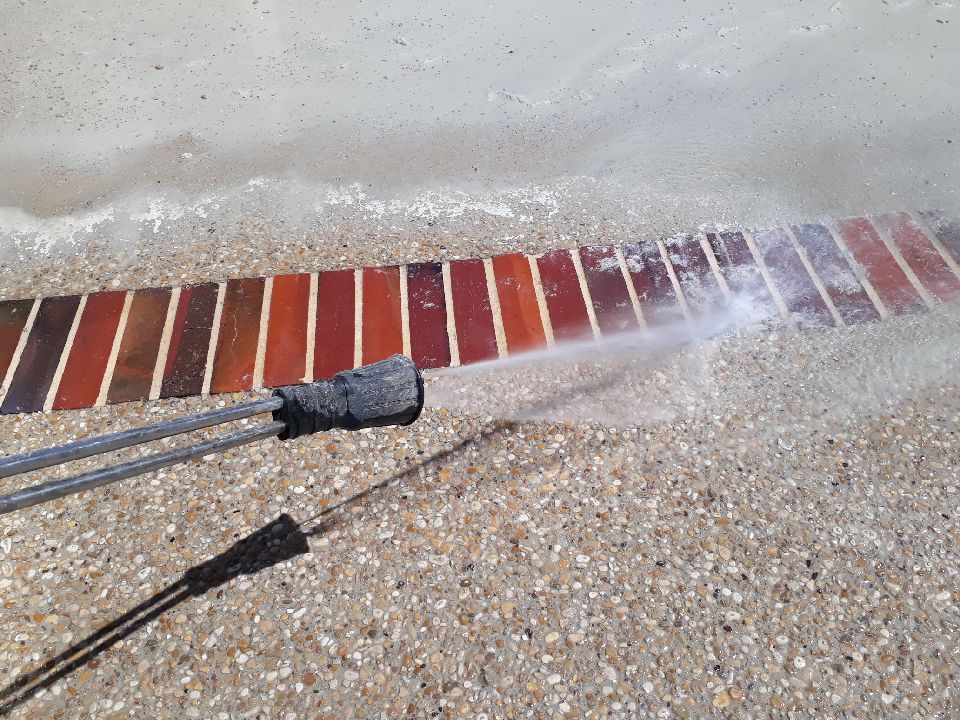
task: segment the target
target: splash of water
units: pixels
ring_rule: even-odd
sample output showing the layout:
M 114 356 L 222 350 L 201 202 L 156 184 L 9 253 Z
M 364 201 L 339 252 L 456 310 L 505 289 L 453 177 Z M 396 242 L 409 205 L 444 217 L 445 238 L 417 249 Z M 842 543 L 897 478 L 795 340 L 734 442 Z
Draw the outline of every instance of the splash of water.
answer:
M 598 339 L 586 339 L 496 360 L 440 371 L 428 382 L 427 405 L 514 420 L 560 420 L 605 422 L 609 424 L 627 424 L 671 417 L 677 408 L 690 408 L 708 394 L 712 381 L 712 363 L 720 338 L 739 332 L 756 333 L 770 321 L 766 309 L 746 293 L 718 311 L 686 319 L 682 317 L 651 327 Z
M 771 330 L 769 316 L 751 294 L 736 297 L 725 309 L 693 323 L 682 322 L 594 341 L 585 341 L 436 373 L 428 382 L 427 405 L 501 419 L 588 422 L 620 427 L 675 421 L 690 417 L 748 417 L 772 419 L 757 433 L 778 432 L 801 424 L 873 415 L 911 395 L 937 393 L 955 383 L 960 371 L 960 304 L 942 305 L 921 316 L 896 318 L 880 323 L 799 333 Z

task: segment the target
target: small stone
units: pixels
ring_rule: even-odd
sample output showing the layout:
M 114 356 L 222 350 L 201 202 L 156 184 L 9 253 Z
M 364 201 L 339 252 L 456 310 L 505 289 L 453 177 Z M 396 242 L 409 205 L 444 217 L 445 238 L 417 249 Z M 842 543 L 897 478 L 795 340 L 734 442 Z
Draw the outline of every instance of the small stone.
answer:
M 552 643 L 556 642 L 559 637 L 559 633 L 553 632 L 548 633 L 545 637 L 545 641 L 548 643 Z
M 550 675 L 546 678 L 547 684 L 552 686 L 560 683 L 562 679 L 562 675 L 554 673 Z
M 725 692 L 721 692 L 715 696 L 713 700 L 713 706 L 717 708 L 726 708 L 730 703 L 730 699 L 729 695 Z

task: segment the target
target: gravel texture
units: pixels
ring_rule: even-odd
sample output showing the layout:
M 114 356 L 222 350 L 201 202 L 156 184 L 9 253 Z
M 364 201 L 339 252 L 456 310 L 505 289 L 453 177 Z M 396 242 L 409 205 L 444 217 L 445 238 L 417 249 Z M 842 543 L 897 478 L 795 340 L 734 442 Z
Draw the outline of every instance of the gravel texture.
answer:
M 288 443 L 270 441 L 5 517 L 0 544 L 0 663 L 5 707 L 20 717 L 544 718 L 671 717 L 957 717 L 960 580 L 957 430 L 957 307 L 921 317 L 813 334 L 746 336 L 663 355 L 645 366 L 654 388 L 690 380 L 692 356 L 710 380 L 693 384 L 703 401 L 651 416 L 565 423 L 552 389 L 542 390 L 538 419 L 502 420 L 468 407 L 428 409 L 413 427 L 318 436 Z M 0 418 L 4 451 L 11 453 L 239 401 L 240 395 L 136 404 L 77 412 Z M 517 417 L 491 403 L 487 379 L 465 376 L 493 414 Z M 514 367 L 500 376 L 504 397 L 528 375 Z M 46 478 L 93 464 L 83 461 L 42 475 Z M 427 384 L 436 398 L 448 377 Z M 28 691 L 23 679 L 41 682 L 40 692 Z M 896 356 L 910 373 L 889 370 Z

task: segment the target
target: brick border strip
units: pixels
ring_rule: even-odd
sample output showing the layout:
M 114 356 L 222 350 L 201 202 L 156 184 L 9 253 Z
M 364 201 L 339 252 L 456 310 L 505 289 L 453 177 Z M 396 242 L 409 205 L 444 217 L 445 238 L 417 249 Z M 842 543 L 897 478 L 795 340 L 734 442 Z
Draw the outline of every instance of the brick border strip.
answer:
M 791 330 L 861 323 L 893 315 L 924 312 L 934 303 L 960 298 L 960 224 L 939 212 L 886 214 L 747 231 L 720 231 L 617 246 L 587 246 L 532 255 L 508 254 L 490 258 L 248 278 L 174 288 L 152 288 L 0 302 L 0 414 L 85 408 L 121 402 L 258 389 L 329 377 L 336 372 L 402 352 L 427 369 L 474 363 L 564 342 L 693 319 L 750 289 L 774 321 Z

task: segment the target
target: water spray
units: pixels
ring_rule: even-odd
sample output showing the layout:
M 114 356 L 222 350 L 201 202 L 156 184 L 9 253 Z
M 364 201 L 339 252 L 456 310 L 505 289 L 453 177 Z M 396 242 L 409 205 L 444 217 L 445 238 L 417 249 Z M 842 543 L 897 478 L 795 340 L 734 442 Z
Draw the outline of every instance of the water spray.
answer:
M 5 514 L 69 495 L 271 437 L 284 441 L 336 428 L 348 430 L 411 424 L 419 417 L 424 401 L 424 385 L 421 373 L 411 359 L 395 354 L 386 360 L 335 375 L 331 380 L 275 389 L 272 397 L 162 423 L 96 437 L 0 460 L 0 478 L 36 470 L 266 413 L 273 413 L 271 421 L 187 447 L 164 452 L 64 479 L 33 486 L 0 497 L 0 514 Z

